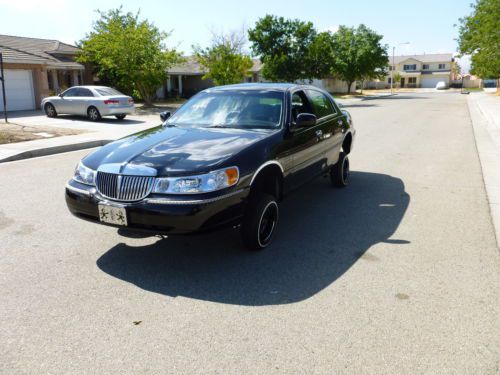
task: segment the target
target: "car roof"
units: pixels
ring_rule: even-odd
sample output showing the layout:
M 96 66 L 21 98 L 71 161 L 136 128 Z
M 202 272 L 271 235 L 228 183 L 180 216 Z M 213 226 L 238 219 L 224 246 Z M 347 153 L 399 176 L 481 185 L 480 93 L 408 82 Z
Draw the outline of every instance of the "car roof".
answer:
M 69 88 L 80 88 L 97 89 L 107 89 L 111 88 L 106 86 L 88 85 L 76 85 L 78 86 L 73 86 Z
M 204 90 L 205 92 L 222 91 L 226 91 L 236 90 L 234 91 L 243 90 L 259 90 L 280 91 L 285 92 L 296 88 L 300 88 L 304 89 L 309 88 L 322 90 L 318 88 L 310 85 L 303 85 L 291 83 L 243 83 L 239 84 L 235 84 L 222 86 L 218 86 L 214 87 Z

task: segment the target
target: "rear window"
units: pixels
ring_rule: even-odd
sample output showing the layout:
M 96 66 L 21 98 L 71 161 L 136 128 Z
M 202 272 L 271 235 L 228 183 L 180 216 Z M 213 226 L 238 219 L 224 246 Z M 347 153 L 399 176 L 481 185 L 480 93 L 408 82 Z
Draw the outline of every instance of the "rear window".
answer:
M 112 88 L 97 88 L 95 89 L 100 95 L 105 96 L 124 95 L 124 94 Z
M 317 91 L 313 90 L 307 90 L 307 94 L 309 95 L 313 108 L 314 112 L 318 119 L 331 115 L 335 113 L 335 111 L 329 99 L 323 94 Z

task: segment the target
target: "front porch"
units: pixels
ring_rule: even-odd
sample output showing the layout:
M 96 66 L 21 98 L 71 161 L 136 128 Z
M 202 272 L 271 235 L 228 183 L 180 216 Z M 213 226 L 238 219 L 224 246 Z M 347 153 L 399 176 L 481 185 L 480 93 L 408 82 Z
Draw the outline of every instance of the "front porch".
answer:
M 47 75 L 48 87 L 51 92 L 55 94 L 58 94 L 63 91 L 70 87 L 83 84 L 83 67 L 80 69 L 60 69 L 62 68 L 48 67 L 46 73 Z
M 214 86 L 213 81 L 209 79 L 203 80 L 203 74 L 170 74 L 167 79 L 164 85 L 157 90 L 156 96 L 160 99 L 171 97 L 179 97 L 188 98 L 205 89 Z
M 420 79 L 421 77 L 421 72 L 411 72 L 406 71 L 402 72 L 399 72 L 400 76 L 401 76 L 400 81 L 395 83 L 399 83 L 399 87 L 402 88 L 419 88 L 421 85 Z

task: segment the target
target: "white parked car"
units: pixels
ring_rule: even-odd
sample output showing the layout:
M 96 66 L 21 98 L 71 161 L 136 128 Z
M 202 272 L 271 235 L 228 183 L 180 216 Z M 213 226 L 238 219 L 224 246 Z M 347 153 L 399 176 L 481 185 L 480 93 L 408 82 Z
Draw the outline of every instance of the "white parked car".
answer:
M 436 88 L 438 90 L 442 90 L 447 89 L 447 85 L 445 81 L 439 81 L 436 85 L 435 89 Z
M 121 121 L 129 114 L 134 113 L 134 100 L 129 96 L 127 96 L 112 88 L 103 86 L 73 86 L 57 96 L 47 97 L 42 100 L 41 105 L 48 117 L 55 117 L 59 114 L 69 114 L 86 116 L 92 121 L 99 121 L 102 116 L 114 116 Z

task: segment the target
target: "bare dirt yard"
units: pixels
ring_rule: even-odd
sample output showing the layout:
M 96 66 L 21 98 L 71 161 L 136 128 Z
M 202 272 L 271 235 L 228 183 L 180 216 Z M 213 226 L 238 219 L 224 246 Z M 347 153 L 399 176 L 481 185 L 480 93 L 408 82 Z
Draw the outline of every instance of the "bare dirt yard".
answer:
M 30 126 L 26 126 L 13 123 L 0 123 L 0 144 L 15 143 L 40 139 L 79 134 L 83 133 L 85 131 L 74 129 L 65 129 L 52 127 Z

